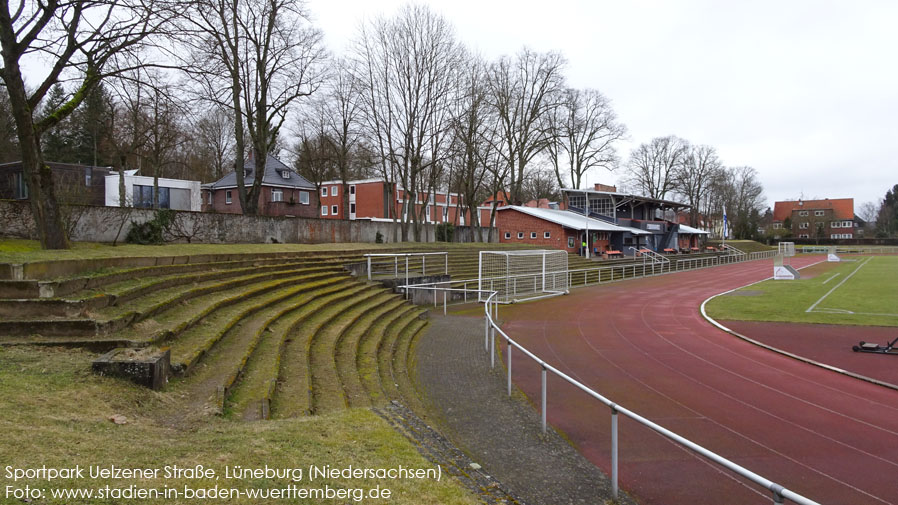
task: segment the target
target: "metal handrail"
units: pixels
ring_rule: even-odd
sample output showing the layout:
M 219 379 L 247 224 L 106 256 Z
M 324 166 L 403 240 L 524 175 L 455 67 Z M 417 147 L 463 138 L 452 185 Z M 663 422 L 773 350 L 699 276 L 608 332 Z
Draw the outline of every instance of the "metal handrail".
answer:
M 496 350 L 495 345 L 497 333 L 505 339 L 507 351 L 506 365 L 507 371 L 507 390 L 509 397 L 512 393 L 512 349 L 516 348 L 537 363 L 541 368 L 541 426 L 544 434 L 547 430 L 547 373 L 550 372 L 607 406 L 611 409 L 611 434 L 612 438 L 611 459 L 612 473 L 611 477 L 612 493 L 615 499 L 619 497 L 618 470 L 618 412 L 663 436 L 723 467 L 763 487 L 772 493 L 773 502 L 780 505 L 786 499 L 801 505 L 820 505 L 819 503 L 793 491 L 746 468 L 618 404 L 562 372 L 509 337 L 496 323 L 499 305 L 497 298 L 497 291 L 475 289 L 438 287 L 432 283 L 400 286 L 407 293 L 409 289 L 421 289 L 434 291 L 434 307 L 437 303 L 436 291 L 443 291 L 443 309 L 445 315 L 448 293 L 454 291 L 461 291 L 477 293 L 488 292 L 489 294 L 484 305 L 485 323 L 485 349 L 489 351 L 491 367 L 495 367 Z M 744 259 L 729 261 L 724 257 L 714 257 L 714 265 L 721 265 L 720 258 L 724 258 L 723 263 L 744 261 Z
M 499 327 L 494 318 L 498 313 L 498 304 L 495 300 L 496 292 L 487 298 L 484 309 L 487 328 L 486 334 L 490 344 L 491 366 L 495 366 L 495 334 L 497 333 L 505 339 L 507 346 L 507 387 L 509 397 L 512 391 L 512 347 L 516 348 L 540 365 L 542 374 L 541 409 L 542 430 L 546 433 L 547 391 L 546 373 L 550 371 L 557 376 L 607 406 L 611 409 L 612 441 L 612 494 L 615 499 L 619 497 L 618 472 L 618 427 L 617 414 L 621 413 L 657 433 L 697 453 L 715 463 L 769 490 L 773 495 L 773 502 L 778 504 L 787 499 L 802 505 L 820 505 L 819 503 L 786 488 L 670 430 L 614 402 L 557 369 L 512 339 Z M 492 338 L 488 337 L 492 329 Z
M 367 273 L 368 281 L 371 281 L 373 273 L 372 268 L 372 259 L 377 258 L 393 258 L 393 267 L 394 277 L 399 278 L 399 258 L 405 258 L 405 275 L 406 283 L 408 283 L 409 275 L 410 258 L 421 257 L 421 263 L 422 275 L 426 275 L 426 256 L 442 255 L 444 258 L 444 265 L 443 274 L 448 275 L 448 252 L 412 252 L 410 253 L 371 253 L 362 255 L 366 258 L 367 266 Z

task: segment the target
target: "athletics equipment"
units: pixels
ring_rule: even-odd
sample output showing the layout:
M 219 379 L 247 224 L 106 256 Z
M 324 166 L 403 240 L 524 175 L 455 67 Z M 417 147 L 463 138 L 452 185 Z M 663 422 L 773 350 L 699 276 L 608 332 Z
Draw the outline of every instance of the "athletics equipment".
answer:
M 516 251 L 480 251 L 478 278 L 479 300 L 484 302 L 489 296 L 488 291 L 497 291 L 496 301 L 507 303 L 568 293 L 568 255 L 565 251 L 555 250 L 518 250 Z
M 774 258 L 774 269 L 773 276 L 774 280 L 791 280 L 800 279 L 800 274 L 795 268 L 791 266 L 791 257 L 795 256 L 795 246 L 794 242 L 780 242 L 778 245 L 778 253 Z
M 895 347 L 898 342 L 898 337 L 884 345 L 882 345 L 860 341 L 858 345 L 853 346 L 853 352 L 859 352 L 875 353 L 886 354 L 894 354 L 898 355 L 898 348 Z
M 839 256 L 837 254 L 837 250 L 836 246 L 832 246 L 828 248 L 827 262 L 840 262 L 841 260 Z

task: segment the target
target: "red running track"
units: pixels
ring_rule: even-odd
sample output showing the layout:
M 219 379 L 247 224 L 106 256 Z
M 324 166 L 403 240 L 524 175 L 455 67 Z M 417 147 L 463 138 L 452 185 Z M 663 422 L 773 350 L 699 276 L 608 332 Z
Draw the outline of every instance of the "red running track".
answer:
M 771 276 L 771 261 L 756 261 L 575 290 L 568 296 L 499 308 L 504 331 L 530 350 L 564 372 L 616 402 L 753 471 L 823 504 L 898 504 L 898 392 L 816 367 L 760 348 L 717 329 L 705 321 L 698 310 L 701 302 L 712 295 Z M 754 504 L 771 502 L 771 494 L 620 415 L 620 482 L 641 504 Z M 610 410 L 551 374 L 548 381 L 548 422 L 566 434 L 584 455 L 610 475 Z M 540 398 L 540 372 L 537 365 L 519 353 L 513 357 L 513 380 L 531 398 Z M 795 257 L 792 264 L 799 267 L 822 259 Z

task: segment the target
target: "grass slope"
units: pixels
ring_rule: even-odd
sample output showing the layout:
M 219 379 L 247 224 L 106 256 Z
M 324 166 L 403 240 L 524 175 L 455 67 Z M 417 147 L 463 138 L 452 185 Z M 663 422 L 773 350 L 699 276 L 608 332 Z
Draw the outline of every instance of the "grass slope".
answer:
M 765 281 L 716 298 L 707 304 L 706 309 L 709 315 L 715 319 L 882 326 L 898 326 L 898 257 L 893 256 L 854 257 L 857 261 L 811 267 L 804 272 L 818 271 L 819 275 L 794 281 Z M 822 298 L 813 312 L 806 311 Z
M 221 480 L 155 479 L 58 480 L 51 484 L 35 478 L 13 482 L 0 472 L 0 487 L 79 488 L 126 487 L 132 484 L 142 488 L 161 487 L 284 488 L 291 482 L 283 479 L 224 480 L 225 466 L 308 468 L 310 464 L 363 468 L 431 468 L 429 464 L 405 438 L 374 413 L 365 409 L 348 409 L 332 415 L 249 423 L 214 417 L 199 425 L 176 427 L 161 422 L 157 415 L 170 406 L 171 398 L 124 381 L 96 376 L 89 372 L 90 353 L 46 348 L 0 348 L 0 428 L 3 432 L 0 461 L 15 468 L 59 468 L 94 465 L 128 468 L 162 468 L 166 465 L 203 466 L 214 469 Z M 472 504 L 480 502 L 444 473 L 442 481 L 428 480 L 326 479 L 309 482 L 305 473 L 299 488 L 373 488 L 379 485 L 391 489 L 394 495 L 383 503 L 406 505 L 425 503 Z M 189 504 L 199 500 L 141 500 L 91 499 L 77 503 L 156 503 Z M 221 503 L 285 503 L 281 500 L 212 500 Z M 126 415 L 129 423 L 117 426 L 107 419 L 114 414 Z M 300 503 L 345 503 L 353 500 L 307 500 Z M 61 499 L 43 498 L 38 503 L 67 503 Z M 0 499 L 2 503 L 21 501 Z

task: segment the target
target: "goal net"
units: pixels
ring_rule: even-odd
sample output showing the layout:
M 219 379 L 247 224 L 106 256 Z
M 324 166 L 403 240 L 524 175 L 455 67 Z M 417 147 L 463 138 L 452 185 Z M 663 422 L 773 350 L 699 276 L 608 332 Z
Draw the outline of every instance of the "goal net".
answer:
M 563 294 L 568 293 L 568 255 L 565 251 L 553 250 L 519 250 L 517 251 L 481 251 L 479 263 L 479 289 L 486 291 L 498 291 L 497 300 L 502 303 L 510 303 L 530 299 Z M 489 293 L 481 292 L 479 296 L 480 301 L 484 301 L 489 297 Z
M 795 256 L 795 246 L 794 242 L 781 242 L 777 245 L 779 246 L 778 254 L 787 257 L 791 257 Z

